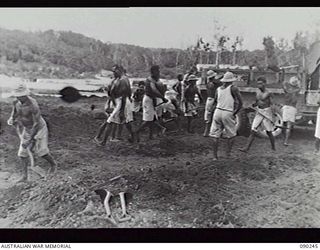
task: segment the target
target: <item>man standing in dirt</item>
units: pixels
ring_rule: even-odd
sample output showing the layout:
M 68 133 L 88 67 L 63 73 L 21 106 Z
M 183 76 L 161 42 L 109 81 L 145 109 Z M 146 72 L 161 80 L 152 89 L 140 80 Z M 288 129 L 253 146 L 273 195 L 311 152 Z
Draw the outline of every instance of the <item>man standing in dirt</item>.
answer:
M 287 129 L 285 131 L 285 137 L 284 144 L 285 146 L 289 146 L 288 141 L 291 134 L 292 127 L 295 122 L 295 118 L 297 113 L 297 109 L 296 107 L 298 100 L 298 96 L 301 88 L 300 81 L 296 76 L 290 78 L 289 83 L 288 82 L 284 82 L 283 84 L 283 88 L 285 93 L 285 104 L 282 109 L 283 111 L 283 121 L 284 125 Z
M 24 182 L 28 180 L 28 150 L 32 151 L 40 157 L 44 158 L 50 164 L 50 168 L 47 175 L 55 173 L 57 166 L 57 164 L 53 158 L 49 151 L 48 144 L 48 130 L 47 125 L 45 121 L 41 115 L 40 109 L 36 100 L 30 96 L 30 91 L 24 83 L 21 83 L 15 90 L 13 94 L 17 99 L 13 104 L 13 110 L 11 116 L 7 123 L 16 127 L 19 134 L 21 130 L 20 139 L 20 145 L 19 149 L 18 154 L 22 162 L 23 168 L 23 177 L 17 182 Z
M 187 79 L 187 85 L 185 89 L 184 98 L 185 96 L 185 101 L 183 106 L 184 116 L 187 117 L 187 132 L 190 133 L 194 133 L 194 130 L 191 128 L 193 117 L 197 115 L 197 108 L 195 102 L 195 95 L 197 94 L 200 100 L 200 102 L 202 101 L 202 97 L 200 92 L 196 85 L 196 81 L 199 79 L 194 75 L 190 75 Z
M 236 123 L 236 115 L 242 107 L 242 100 L 239 89 L 231 84 L 236 80 L 232 72 L 226 72 L 223 77 L 221 81 L 223 85 L 217 88 L 215 99 L 215 109 L 209 136 L 213 138 L 213 146 L 214 160 L 218 160 L 218 155 L 217 157 L 219 139 L 222 135 L 225 129 L 224 137 L 227 139 L 227 156 L 230 156 L 234 138 L 237 134 Z
M 163 84 L 160 80 L 160 69 L 158 65 L 153 65 L 150 70 L 151 75 L 145 82 L 145 93 L 143 99 L 143 121 L 139 128 L 136 130 L 138 141 L 139 139 L 139 134 L 144 128 L 149 127 L 149 139 L 153 139 L 153 126 L 156 125 L 161 128 L 163 134 L 165 132 L 166 128 L 159 123 L 157 110 L 157 106 L 161 105 L 161 102 L 166 103 L 167 99 L 164 97 L 163 88 Z
M 251 133 L 248 139 L 247 144 L 245 148 L 239 150 L 243 152 L 248 152 L 252 144 L 257 133 L 257 129 L 262 125 L 265 129 L 268 136 L 270 140 L 272 150 L 275 150 L 275 140 L 272 133 L 274 129 L 273 120 L 273 115 L 271 107 L 272 102 L 271 99 L 271 93 L 267 90 L 265 86 L 266 82 L 266 78 L 259 78 L 257 84 L 258 82 L 258 89 L 256 95 L 256 102 L 251 106 L 256 110 L 256 114 L 252 124 Z
M 112 103 L 114 108 L 107 121 L 107 127 L 101 142 L 97 141 L 99 145 L 104 146 L 109 136 L 114 129 L 117 129 L 117 125 L 121 125 L 121 124 L 125 123 L 127 129 L 131 135 L 130 142 L 134 142 L 134 135 L 132 130 L 131 123 L 133 120 L 133 115 L 131 103 L 130 98 L 131 100 L 131 88 L 129 80 L 126 76 L 124 76 L 123 70 L 120 66 L 116 65 L 112 68 L 114 75 L 114 79 L 111 84 L 109 92 Z
M 214 99 L 216 91 L 216 89 L 221 85 L 220 81 L 217 78 L 217 73 L 211 70 L 210 69 L 207 73 L 207 82 L 206 86 L 207 92 L 207 98 L 205 108 L 204 118 L 205 124 L 205 130 L 203 135 L 204 137 L 208 137 L 209 136 L 210 126 L 211 126 L 214 109 Z

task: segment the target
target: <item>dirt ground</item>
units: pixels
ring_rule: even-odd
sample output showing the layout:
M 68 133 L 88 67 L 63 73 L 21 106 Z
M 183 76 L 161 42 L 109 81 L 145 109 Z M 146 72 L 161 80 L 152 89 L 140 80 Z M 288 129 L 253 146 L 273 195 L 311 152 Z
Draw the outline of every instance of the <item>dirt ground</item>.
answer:
M 15 181 L 20 177 L 20 170 L 17 154 L 19 140 L 13 128 L 6 125 L 11 109 L 10 103 L 2 103 L 1 119 L 3 132 L 0 137 L 0 228 L 66 228 L 155 227 L 195 228 L 214 227 L 320 227 L 320 181 L 320 170 L 319 157 L 312 154 L 314 146 L 313 128 L 295 128 L 290 147 L 283 147 L 281 137 L 276 140 L 277 152 L 271 151 L 268 139 L 257 139 L 249 153 L 245 154 L 237 150 L 245 143 L 245 137 L 236 137 L 232 158 L 228 159 L 224 156 L 225 141 L 222 141 L 219 154 L 222 156 L 218 162 L 212 162 L 212 139 L 202 137 L 202 120 L 198 118 L 196 134 L 169 134 L 146 143 L 146 134 L 139 143 L 133 144 L 125 142 L 110 142 L 104 147 L 99 147 L 94 144 L 92 139 L 102 121 L 93 120 L 90 105 L 94 103 L 99 109 L 104 106 L 103 100 L 98 98 L 87 98 L 73 104 L 67 104 L 56 98 L 38 97 L 40 108 L 50 128 L 49 147 L 60 165 L 56 176 L 46 181 L 31 172 L 31 181 L 25 184 L 15 185 Z M 98 196 L 93 191 L 98 186 L 114 190 L 123 188 L 134 195 L 128 202 L 128 211 L 132 216 L 132 220 L 114 225 L 105 218 L 105 211 Z M 114 214 L 121 214 L 121 209 L 119 196 L 114 196 L 111 207 Z M 47 163 L 41 159 L 37 159 L 37 164 L 45 168 Z M 107 180 L 122 174 L 122 178 L 111 182 Z M 87 206 L 86 213 L 82 212 Z

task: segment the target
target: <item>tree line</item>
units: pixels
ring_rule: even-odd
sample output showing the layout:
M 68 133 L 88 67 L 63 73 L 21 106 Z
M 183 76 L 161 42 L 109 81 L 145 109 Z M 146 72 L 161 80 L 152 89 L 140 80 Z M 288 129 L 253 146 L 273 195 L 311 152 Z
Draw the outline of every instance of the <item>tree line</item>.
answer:
M 56 31 L 50 30 L 42 32 L 27 32 L 15 30 L 0 29 L 0 73 L 28 77 L 77 78 L 94 76 L 103 69 L 109 69 L 116 63 L 125 67 L 130 75 L 134 77 L 147 77 L 150 66 L 159 63 L 163 78 L 174 78 L 179 73 L 185 72 L 193 65 L 200 62 L 216 63 L 217 59 L 217 52 L 212 50 L 206 51 L 200 51 L 191 46 L 184 50 L 178 49 L 146 48 L 134 45 L 106 43 L 71 31 Z M 245 39 L 237 37 L 230 48 L 225 47 L 219 51 L 219 64 L 233 64 L 254 66 L 265 69 L 270 66 L 302 65 L 301 56 L 307 53 L 312 39 L 314 40 L 320 38 L 302 32 L 298 32 L 290 43 L 284 39 L 276 41 L 271 37 L 265 37 L 262 42 L 265 49 L 251 51 L 238 49 L 237 45 Z M 219 37 L 222 43 L 228 41 Z

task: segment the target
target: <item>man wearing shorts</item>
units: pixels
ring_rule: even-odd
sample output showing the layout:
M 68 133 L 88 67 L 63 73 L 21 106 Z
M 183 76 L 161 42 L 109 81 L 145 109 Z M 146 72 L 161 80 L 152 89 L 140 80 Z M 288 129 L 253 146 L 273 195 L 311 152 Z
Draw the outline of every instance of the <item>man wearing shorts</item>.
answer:
M 113 110 L 107 120 L 107 127 L 105 132 L 103 136 L 103 141 L 97 141 L 98 145 L 103 146 L 105 145 L 109 136 L 113 130 L 116 130 L 118 125 L 124 124 L 132 137 L 129 139 L 130 143 L 134 141 L 134 135 L 132 130 L 131 123 L 133 120 L 133 115 L 131 99 L 131 88 L 129 80 L 124 74 L 123 68 L 117 65 L 112 68 L 114 75 L 114 79 L 111 84 L 109 92 L 110 96 L 112 102 Z
M 207 90 L 207 98 L 205 108 L 204 118 L 205 124 L 205 130 L 203 136 L 208 138 L 214 110 L 214 99 L 216 91 L 216 89 L 220 86 L 220 82 L 217 78 L 217 73 L 211 70 L 210 69 L 207 73 L 207 82 L 206 86 Z
M 283 121 L 285 128 L 286 126 L 284 145 L 288 147 L 288 141 L 291 134 L 292 127 L 295 122 L 295 119 L 297 112 L 296 104 L 297 106 L 299 92 L 301 88 L 300 81 L 297 77 L 293 76 L 295 77 L 291 77 L 289 83 L 285 82 L 283 83 L 283 87 L 285 94 L 285 104 L 282 109 L 283 113 Z
M 274 129 L 273 120 L 273 115 L 271 107 L 271 93 L 267 90 L 265 86 L 266 82 L 266 78 L 259 78 L 257 84 L 258 82 L 258 89 L 256 95 L 256 102 L 252 105 L 254 108 L 257 107 L 257 110 L 252 124 L 251 133 L 248 139 L 247 144 L 245 148 L 239 150 L 243 152 L 248 152 L 252 144 L 257 133 L 259 127 L 263 126 L 270 140 L 272 150 L 275 150 L 275 140 L 272 133 Z
M 223 77 L 221 81 L 223 85 L 217 88 L 215 99 L 215 109 L 209 136 L 213 138 L 213 146 L 214 160 L 218 160 L 218 155 L 217 157 L 219 139 L 224 133 L 223 137 L 227 139 L 227 156 L 230 156 L 234 138 L 237 134 L 236 123 L 236 115 L 242 107 L 242 101 L 240 93 L 238 88 L 231 84 L 236 80 L 232 72 L 226 72 Z
M 30 150 L 34 153 L 43 158 L 49 163 L 51 167 L 48 172 L 48 175 L 56 172 L 57 164 L 53 158 L 49 151 L 48 144 L 48 130 L 47 125 L 45 121 L 41 115 L 40 109 L 36 100 L 30 96 L 30 91 L 24 83 L 21 83 L 15 90 L 13 94 L 17 99 L 13 104 L 13 108 L 11 116 L 8 122 L 11 125 L 17 126 L 17 128 L 22 130 L 20 141 L 20 145 L 19 149 L 18 154 L 22 162 L 23 168 L 23 177 L 17 182 L 24 182 L 28 180 L 28 150 Z
M 151 75 L 145 82 L 145 93 L 143 99 L 143 105 L 142 103 L 143 112 L 142 123 L 136 132 L 139 141 L 139 134 L 144 128 L 149 127 L 149 140 L 153 139 L 153 128 L 155 124 L 161 129 L 163 134 L 165 132 L 166 128 L 162 126 L 159 122 L 159 115 L 161 115 L 160 110 L 157 106 L 160 106 L 162 102 L 166 104 L 167 100 L 164 96 L 164 90 L 162 82 L 160 82 L 160 69 L 158 65 L 153 65 L 150 70 Z

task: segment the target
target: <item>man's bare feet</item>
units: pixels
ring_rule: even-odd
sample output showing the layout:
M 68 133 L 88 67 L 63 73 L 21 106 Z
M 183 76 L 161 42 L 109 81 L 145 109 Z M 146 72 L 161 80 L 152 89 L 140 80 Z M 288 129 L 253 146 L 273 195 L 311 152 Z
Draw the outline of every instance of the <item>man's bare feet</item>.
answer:
M 100 141 L 99 141 L 98 137 L 94 137 L 93 139 L 96 144 L 98 145 L 102 142 Z

